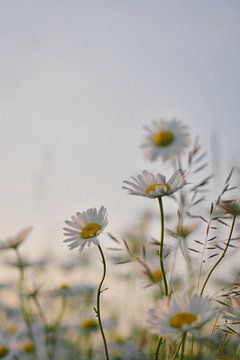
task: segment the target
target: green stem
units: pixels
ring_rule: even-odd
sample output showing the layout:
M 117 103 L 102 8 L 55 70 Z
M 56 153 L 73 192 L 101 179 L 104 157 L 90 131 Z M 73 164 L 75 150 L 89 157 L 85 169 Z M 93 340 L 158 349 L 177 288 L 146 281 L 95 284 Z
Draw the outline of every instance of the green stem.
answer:
M 87 345 L 87 350 L 86 352 L 87 356 L 87 360 L 92 360 L 92 338 L 91 334 L 88 334 L 86 341 Z
M 36 360 L 38 359 L 36 343 L 35 341 L 31 323 L 31 319 L 30 319 L 26 309 L 25 306 L 23 295 L 24 274 L 24 267 L 20 253 L 17 247 L 16 246 L 15 251 L 18 265 L 20 273 L 19 279 L 18 281 L 17 288 L 19 295 L 20 312 L 21 312 L 23 319 L 25 323 L 28 335 L 29 338 L 33 346 L 33 359 Z
M 53 327 L 54 331 L 53 330 L 52 341 L 52 356 L 54 359 L 56 348 L 58 343 L 59 331 L 60 326 L 62 322 L 63 316 L 64 316 L 67 304 L 67 298 L 64 296 L 62 296 L 62 302 L 61 309 L 59 315 L 58 315 Z
M 106 275 L 106 263 L 103 252 L 99 244 L 98 247 L 98 248 L 100 252 L 102 260 L 103 266 L 103 273 L 102 278 L 99 285 L 97 293 L 97 307 L 96 311 L 99 325 L 104 345 L 105 351 L 106 359 L 109 360 L 109 357 L 107 344 L 103 328 L 101 319 L 100 306 L 100 298 L 102 291 L 101 289 Z
M 37 297 L 37 295 L 36 295 L 32 297 L 34 301 L 39 313 L 39 316 L 43 324 L 45 337 L 45 343 L 47 355 L 48 360 L 52 360 L 53 358 L 51 350 L 49 335 L 49 329 L 48 322 L 45 315 L 41 305 Z
M 180 341 L 176 351 L 172 359 L 173 360 L 175 360 L 177 357 L 180 349 L 183 342 L 183 338 L 182 337 L 181 341 Z
M 184 333 L 183 335 L 182 342 L 181 355 L 180 360 L 183 360 L 184 358 L 184 353 L 185 347 L 186 337 L 187 333 Z
M 202 295 L 207 284 L 211 276 L 215 269 L 219 264 L 225 256 L 226 253 L 229 246 L 233 231 L 235 223 L 236 217 L 236 215 L 234 215 L 229 235 L 228 240 L 226 244 L 226 246 L 222 254 L 213 266 L 206 278 L 201 291 L 200 294 L 201 295 Z
M 163 341 L 162 337 L 159 337 L 155 353 L 154 360 L 158 360 L 159 352 L 160 348 L 162 344 L 162 339 Z
M 160 235 L 160 247 L 159 252 L 160 262 L 160 266 L 163 277 L 165 291 L 165 295 L 168 296 L 168 286 L 165 271 L 164 267 L 163 254 L 164 235 L 164 214 L 163 207 L 162 196 L 159 196 L 158 198 L 160 213 L 160 222 L 161 226 Z
M 194 336 L 193 334 L 191 338 L 190 349 L 190 359 L 193 359 L 194 343 L 195 341 Z M 210 344 L 209 345 L 210 347 Z

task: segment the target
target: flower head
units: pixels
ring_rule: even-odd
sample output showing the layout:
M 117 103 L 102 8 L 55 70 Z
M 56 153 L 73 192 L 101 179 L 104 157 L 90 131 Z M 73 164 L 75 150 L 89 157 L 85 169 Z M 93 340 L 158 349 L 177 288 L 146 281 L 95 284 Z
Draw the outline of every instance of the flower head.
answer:
M 11 237 L 0 243 L 0 250 L 16 249 L 17 248 L 25 241 L 32 229 L 33 228 L 29 227 L 23 230 L 13 237 Z
M 26 341 L 20 344 L 20 350 L 25 353 L 32 353 L 34 350 L 34 346 L 32 342 L 30 341 Z
M 161 269 L 158 268 L 154 270 L 148 269 L 145 270 L 144 273 L 146 276 L 149 282 L 150 282 L 148 286 L 155 284 L 159 284 L 163 279 L 163 275 Z
M 143 174 L 132 178 L 134 182 L 125 181 L 123 182 L 129 186 L 123 186 L 123 189 L 128 190 L 129 194 L 142 196 L 150 198 L 156 198 L 162 196 L 166 196 L 171 195 L 184 186 L 186 183 L 184 176 L 185 172 L 179 169 L 172 176 L 167 182 L 165 175 L 158 174 L 155 176 L 151 173 L 145 170 L 141 173 Z
M 164 161 L 169 159 L 178 157 L 190 143 L 190 138 L 187 127 L 182 125 L 181 121 L 174 119 L 168 121 L 163 119 L 159 119 L 161 120 L 153 121 L 153 127 L 144 127 L 147 131 L 145 142 L 140 146 L 145 149 L 145 154 L 148 159 L 152 161 L 156 159 L 161 156 Z
M 68 238 L 63 242 L 70 242 L 69 247 L 71 250 L 78 247 L 81 252 L 83 248 L 87 243 L 89 247 L 92 242 L 96 245 L 100 245 L 97 238 L 107 225 L 107 212 L 105 207 L 101 206 L 98 212 L 96 208 L 91 208 L 81 213 L 79 212 L 74 216 L 72 216 L 72 221 L 65 220 L 65 223 L 70 227 L 62 228 L 65 232 L 64 234 Z
M 0 359 L 5 357 L 9 352 L 9 348 L 8 347 L 4 345 L 0 345 Z
M 60 284 L 55 288 L 51 289 L 46 292 L 46 295 L 48 295 L 52 297 L 75 297 L 80 296 L 88 298 L 92 297 L 93 294 L 96 289 L 94 285 L 86 284 L 70 284 L 65 282 Z
M 240 324 L 240 295 L 236 296 L 231 297 L 231 305 L 227 307 L 226 306 L 224 317 L 227 320 L 229 320 L 235 323 L 236 323 Z
M 225 214 L 230 214 L 234 216 L 239 216 L 240 214 L 240 198 L 236 198 L 238 199 L 226 200 L 221 200 L 218 202 L 217 207 Z
M 80 324 L 80 326 L 81 330 L 88 333 L 95 332 L 98 330 L 99 326 L 97 320 L 90 318 L 83 320 Z
M 173 230 L 169 229 L 167 229 L 167 233 L 171 236 L 176 239 L 184 239 L 188 238 L 191 233 L 197 228 L 197 226 L 196 224 L 188 225 L 182 225 L 178 224 L 178 226 L 177 224 Z
M 175 336 L 179 334 L 200 328 L 204 324 L 212 319 L 216 313 L 216 309 L 212 305 L 211 301 L 208 297 L 204 297 L 197 295 L 193 295 L 191 299 L 190 299 L 185 296 L 179 296 L 173 295 L 170 301 L 167 297 L 160 300 L 158 305 L 149 310 L 149 317 L 147 321 L 151 331 L 165 337 L 171 336 Z

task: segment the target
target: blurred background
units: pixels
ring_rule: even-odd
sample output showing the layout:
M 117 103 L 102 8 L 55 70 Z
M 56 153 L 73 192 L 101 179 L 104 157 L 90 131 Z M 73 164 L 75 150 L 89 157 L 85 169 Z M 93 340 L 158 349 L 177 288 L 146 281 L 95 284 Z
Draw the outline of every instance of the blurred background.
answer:
M 137 212 L 154 206 L 148 200 L 130 197 L 121 189 L 122 181 L 144 169 L 171 174 L 165 163 L 147 163 L 139 147 L 144 138 L 143 126 L 160 117 L 182 119 L 191 129 L 193 136 L 199 134 L 203 145 L 209 152 L 209 160 L 213 162 L 219 186 L 233 164 L 238 165 L 240 122 L 240 73 L 239 69 L 240 55 L 239 39 L 240 31 L 240 2 L 235 0 L 189 1 L 145 1 L 141 0 L 121 1 L 43 0 L 39 1 L 23 0 L 0 0 L 0 33 L 1 49 L 0 72 L 1 102 L 0 131 L 0 238 L 4 239 L 28 225 L 35 227 L 30 240 L 25 245 L 32 253 L 67 254 L 68 250 L 63 242 L 62 228 L 64 221 L 77 211 L 105 204 L 109 213 L 109 231 L 119 233 L 136 220 Z

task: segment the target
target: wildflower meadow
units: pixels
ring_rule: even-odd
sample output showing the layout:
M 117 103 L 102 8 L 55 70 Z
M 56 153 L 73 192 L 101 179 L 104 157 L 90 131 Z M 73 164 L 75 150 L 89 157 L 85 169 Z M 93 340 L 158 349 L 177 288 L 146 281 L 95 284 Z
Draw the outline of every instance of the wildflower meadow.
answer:
M 178 119 L 159 119 L 148 123 L 142 132 L 142 143 L 139 150 L 145 158 L 146 167 L 139 172 L 132 163 L 132 171 L 127 179 L 119 179 L 119 191 L 131 202 L 138 202 L 141 196 L 150 207 L 143 208 L 136 214 L 132 214 L 132 222 L 119 234 L 113 233 L 102 193 L 102 203 L 86 209 L 81 208 L 81 198 L 78 211 L 62 216 L 66 219 L 57 242 L 66 252 L 68 260 L 40 258 L 30 262 L 22 250 L 22 243 L 30 242 L 34 229 L 28 225 L 17 234 L 1 240 L 0 247 L 2 267 L 9 275 L 4 282 L 0 283 L 1 299 L 0 325 L 1 329 L 0 348 L 0 359 L 63 360 L 188 360 L 240 359 L 240 283 L 239 250 L 240 230 L 238 218 L 240 214 L 240 185 L 239 168 L 227 169 L 225 179 L 214 188 L 212 181 L 215 175 L 208 155 L 201 145 L 201 139 L 193 135 L 190 128 Z M 152 172 L 147 170 L 150 165 L 156 170 Z

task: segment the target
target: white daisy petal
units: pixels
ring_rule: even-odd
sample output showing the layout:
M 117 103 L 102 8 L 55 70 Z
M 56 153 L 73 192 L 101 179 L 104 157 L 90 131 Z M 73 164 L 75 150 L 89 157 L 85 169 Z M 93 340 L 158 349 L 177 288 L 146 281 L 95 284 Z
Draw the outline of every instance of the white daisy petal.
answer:
M 225 214 L 230 214 L 234 216 L 239 216 L 240 214 L 240 198 L 235 198 L 237 199 L 225 200 L 221 200 L 216 204 L 218 209 L 220 209 Z
M 163 174 L 158 174 L 155 176 L 151 173 L 145 170 L 144 170 L 141 175 L 137 175 L 137 177 L 132 177 L 134 182 L 124 180 L 123 183 L 129 185 L 121 187 L 128 191 L 130 195 L 135 195 L 144 196 L 150 198 L 156 198 L 162 196 L 167 196 L 171 195 L 184 186 L 186 182 L 183 176 L 184 172 L 177 170 L 170 179 L 170 180 L 166 182 L 166 178 Z
M 185 148 L 190 144 L 190 137 L 188 132 L 188 128 L 182 124 L 182 122 L 176 119 L 169 120 L 160 119 L 160 120 L 152 122 L 152 127 L 145 127 L 145 130 L 147 130 L 147 134 L 144 143 L 140 146 L 144 149 L 146 158 L 152 161 L 160 157 L 164 160 L 173 159 L 179 157 L 180 154 L 184 152 Z
M 66 220 L 65 223 L 71 227 L 75 228 L 75 229 L 79 230 L 79 225 L 78 225 L 71 221 Z
M 184 187 L 182 186 L 186 184 L 184 177 L 185 172 L 181 171 L 183 170 L 178 169 L 171 177 L 168 181 L 167 183 L 171 188 L 175 188 Z
M 0 246 L 0 250 L 17 249 L 27 238 L 32 230 L 31 226 L 21 231 L 16 235 L 13 237 L 8 238 L 4 241 L 1 241 Z
M 79 238 L 79 235 L 78 237 L 76 236 L 74 237 L 66 237 L 68 238 L 64 240 L 64 242 L 68 242 L 73 241 Z
M 217 312 L 217 309 L 213 307 L 212 301 L 207 297 L 203 297 L 199 295 L 193 295 L 190 299 L 186 296 L 181 296 L 173 295 L 170 300 L 166 297 L 160 300 L 158 305 L 149 310 L 149 316 L 147 321 L 150 331 L 164 337 L 178 336 L 182 333 L 198 329 L 204 325 L 207 322 L 214 318 Z
M 141 191 L 142 189 L 142 187 L 140 187 L 132 182 L 127 181 L 123 181 L 124 183 L 132 187 L 137 191 Z
M 84 211 L 82 213 L 78 212 L 71 217 L 72 221 L 66 220 L 65 222 L 69 227 L 63 228 L 66 238 L 63 242 L 69 242 L 68 246 L 71 250 L 78 247 L 81 252 L 86 245 L 90 246 L 91 244 L 100 245 L 97 238 L 105 228 L 107 225 L 107 212 L 105 207 L 102 205 L 98 211 L 96 208 L 91 208 Z

